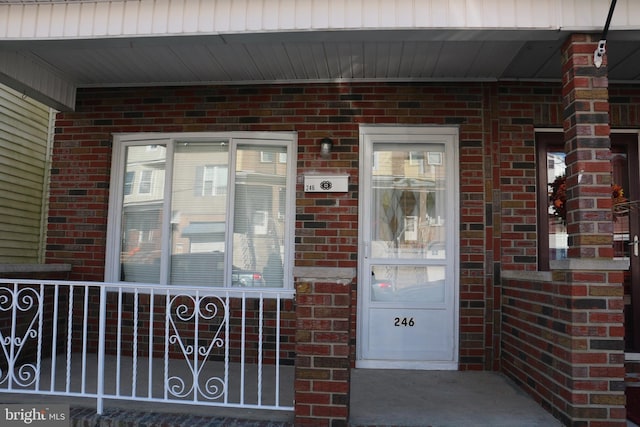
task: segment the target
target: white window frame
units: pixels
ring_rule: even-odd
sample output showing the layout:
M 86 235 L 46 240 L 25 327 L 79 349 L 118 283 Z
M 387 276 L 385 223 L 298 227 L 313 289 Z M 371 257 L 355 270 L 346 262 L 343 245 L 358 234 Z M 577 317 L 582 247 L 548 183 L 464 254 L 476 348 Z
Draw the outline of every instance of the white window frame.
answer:
M 205 132 L 201 133 L 148 133 L 114 134 L 107 232 L 107 241 L 105 271 L 105 281 L 111 283 L 120 282 L 120 271 L 122 212 L 123 208 L 126 152 L 128 146 L 162 145 L 167 147 L 164 193 L 164 211 L 163 236 L 161 262 L 163 266 L 160 276 L 160 284 L 166 284 L 168 280 L 168 262 L 170 251 L 171 191 L 174 146 L 179 142 L 203 142 L 227 140 L 229 144 L 228 182 L 227 207 L 228 229 L 233 230 L 233 216 L 235 189 L 235 175 L 236 157 L 238 145 L 248 145 L 286 147 L 287 157 L 294 157 L 297 150 L 297 132 Z M 294 256 L 296 167 L 295 162 L 287 162 L 286 167 L 286 195 L 283 262 L 284 280 L 283 286 L 273 289 L 293 289 L 293 268 Z M 231 289 L 231 272 L 232 261 L 229 255 L 232 249 L 233 233 L 226 235 L 225 270 L 225 286 L 219 289 Z

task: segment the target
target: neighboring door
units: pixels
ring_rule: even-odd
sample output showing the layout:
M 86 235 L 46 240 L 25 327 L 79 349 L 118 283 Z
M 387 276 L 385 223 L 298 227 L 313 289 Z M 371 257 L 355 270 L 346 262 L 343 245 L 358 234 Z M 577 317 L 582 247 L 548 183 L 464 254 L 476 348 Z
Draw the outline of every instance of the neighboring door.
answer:
M 619 200 L 614 200 L 614 214 L 613 231 L 614 257 L 629 260 L 629 270 L 625 272 L 624 281 L 625 347 L 625 352 L 640 353 L 640 193 L 639 136 L 636 130 L 628 133 L 614 131 L 610 136 L 611 145 L 612 183 L 624 192 Z M 548 238 L 540 247 L 541 269 L 549 269 L 549 261 L 564 258 L 568 247 L 566 229 L 555 217 L 547 215 L 548 192 L 539 192 L 540 218 L 552 218 L 547 226 Z M 536 134 L 536 142 L 540 148 L 538 152 L 540 158 L 538 167 L 541 171 L 547 168 L 546 182 L 551 182 L 555 176 L 562 174 L 565 168 L 564 153 L 564 138 L 561 132 L 545 132 Z M 538 185 L 543 188 L 543 181 L 539 181 Z M 546 224 L 541 221 L 541 227 Z
M 458 358 L 458 268 L 457 233 L 459 221 L 457 160 L 458 136 L 456 128 L 364 126 L 360 129 L 361 154 L 360 199 L 358 318 L 358 358 L 355 366 L 365 368 L 436 369 L 456 369 Z
M 640 220 L 638 200 L 640 200 L 640 176 L 638 152 L 638 133 L 623 134 L 615 133 L 611 135 L 612 155 L 612 166 L 613 172 L 612 183 L 623 189 L 623 197 L 627 201 L 616 205 L 614 200 L 614 256 L 629 259 L 630 270 L 625 274 L 624 288 L 625 309 L 625 351 L 640 354 Z

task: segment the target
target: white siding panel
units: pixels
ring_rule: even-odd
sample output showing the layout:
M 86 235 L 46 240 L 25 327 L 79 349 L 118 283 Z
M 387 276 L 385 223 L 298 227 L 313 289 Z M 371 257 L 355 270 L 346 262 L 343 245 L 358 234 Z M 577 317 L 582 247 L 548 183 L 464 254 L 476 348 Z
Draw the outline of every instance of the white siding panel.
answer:
M 184 32 L 188 34 L 197 33 L 199 29 L 199 15 L 201 12 L 201 7 L 202 3 L 198 2 L 196 6 L 191 7 L 187 7 L 187 2 L 183 3 L 184 11 L 183 10 L 184 16 L 183 20 L 184 24 Z
M 449 0 L 447 3 L 448 10 L 447 19 L 444 26 L 458 28 L 462 28 L 466 27 L 466 18 L 467 8 L 465 0 Z
M 135 35 L 192 34 L 196 31 L 205 34 L 231 32 L 235 33 L 277 31 L 344 29 L 445 28 L 515 29 L 524 28 L 586 30 L 600 30 L 605 22 L 610 2 L 605 0 L 145 0 L 124 2 L 115 0 L 98 2 L 69 2 L 9 4 L 0 5 L 0 38 L 16 39 L 25 38 L 91 37 Z M 640 6 L 638 0 L 618 0 L 611 29 L 640 29 Z
M 358 2 L 359 14 L 362 18 L 362 24 L 358 24 L 357 26 L 361 25 L 368 28 L 374 28 L 382 26 L 380 14 L 381 14 L 381 9 L 390 16 L 392 14 L 391 9 L 391 5 L 385 2 L 381 4 L 375 1 L 370 4 L 375 7 L 362 7 L 362 4 Z
M 142 25 L 149 25 L 148 19 L 147 22 L 142 22 L 143 20 L 140 15 L 140 7 L 139 3 L 135 2 L 127 2 L 123 11 L 123 22 L 122 26 L 124 34 L 133 34 L 130 29 L 137 28 L 142 28 Z
M 329 5 L 328 18 L 328 28 L 346 28 L 346 16 L 345 5 L 343 2 L 333 1 L 329 0 L 328 7 Z
M 75 85 L 53 73 L 52 71 L 39 66 L 28 59 L 13 52 L 5 51 L 0 50 L 0 78 L 6 78 L 21 87 L 31 96 L 40 96 L 39 100 L 54 106 L 59 109 L 73 109 L 75 105 Z M 33 88 L 31 91 L 26 88 Z
M 109 3 L 109 15 L 110 17 L 107 23 L 107 34 L 117 36 L 123 34 L 124 10 L 124 3 L 115 2 L 113 3 Z
M 64 36 L 65 31 L 64 28 L 66 24 L 67 20 L 67 8 L 52 8 L 50 14 L 50 35 L 58 37 Z
M 311 22 L 312 4 L 311 0 L 299 0 L 295 2 L 294 10 L 294 14 L 293 18 L 297 29 L 308 29 L 312 27 Z
M 264 6 L 263 1 L 259 0 L 249 0 L 246 6 L 246 19 L 245 17 L 246 29 L 249 31 L 263 31 L 266 25 L 264 17 L 265 9 L 262 7 Z M 275 7 L 271 9 L 279 9 Z
M 78 23 L 79 21 L 78 33 L 69 37 L 89 37 L 93 36 L 94 28 L 95 10 L 97 6 L 93 3 L 87 3 L 81 2 L 81 8 L 79 12 Z
M 229 31 L 234 32 L 242 32 L 246 30 L 247 20 L 247 0 L 231 0 L 230 2 L 229 17 L 228 21 L 229 27 Z M 273 5 L 273 7 L 277 7 L 277 5 Z
M 41 4 L 37 6 L 36 29 L 35 33 L 37 38 L 42 38 L 49 37 L 56 34 L 52 32 L 52 24 L 53 26 L 52 17 L 54 8 L 53 5 Z
M 348 1 L 345 0 L 345 21 L 344 28 L 360 28 L 367 27 L 363 21 L 363 15 L 362 0 L 358 0 Z M 368 7 L 367 10 L 371 10 Z
M 428 6 L 427 10 L 427 14 L 428 20 L 424 23 L 421 21 L 418 26 L 426 28 L 432 28 L 445 27 L 447 22 L 448 12 L 449 7 L 447 3 L 439 2 L 434 0 L 426 2 Z M 421 10 L 417 10 L 417 14 L 419 14 Z
M 153 9 L 152 23 L 151 34 L 165 34 L 169 33 L 168 29 L 169 21 L 169 7 L 170 3 L 169 0 L 159 0 L 155 3 L 155 7 Z M 179 22 L 181 17 L 172 17 L 172 20 Z
M 87 18 L 91 17 L 93 22 L 92 36 L 106 36 L 108 33 L 109 11 L 109 3 L 88 3 L 87 6 L 93 6 L 87 9 L 88 14 Z
M 310 27 L 313 29 L 325 29 L 329 27 L 329 13 L 330 9 L 328 0 L 315 0 L 312 4 L 312 8 L 311 17 L 312 21 Z
M 229 32 L 231 23 L 231 14 L 232 0 L 219 0 L 215 2 L 214 12 L 211 18 L 213 19 L 213 32 Z
M 397 9 L 396 26 L 406 28 L 410 28 L 415 25 L 414 4 L 412 1 L 404 0 L 400 0 L 397 4 Z
M 12 30 L 12 32 L 7 34 L 14 34 L 18 37 L 36 37 L 37 23 L 37 6 L 33 5 L 20 6 L 16 5 L 12 6 L 9 6 L 8 21 L 11 25 L 7 27 L 7 30 Z
M 40 255 L 43 242 L 42 211 L 45 205 L 46 183 L 48 177 L 49 135 L 50 112 L 49 108 L 6 87 L 0 85 L 0 170 L 0 237 L 0 263 L 41 263 Z
M 473 2 L 474 3 L 468 3 L 466 7 L 466 27 L 478 28 L 483 26 L 488 21 L 490 21 L 490 17 L 486 13 L 484 9 L 484 3 Z
M 63 23 L 63 37 L 69 37 L 80 32 L 81 19 L 80 18 L 82 3 L 73 3 L 68 5 L 65 9 L 65 15 Z

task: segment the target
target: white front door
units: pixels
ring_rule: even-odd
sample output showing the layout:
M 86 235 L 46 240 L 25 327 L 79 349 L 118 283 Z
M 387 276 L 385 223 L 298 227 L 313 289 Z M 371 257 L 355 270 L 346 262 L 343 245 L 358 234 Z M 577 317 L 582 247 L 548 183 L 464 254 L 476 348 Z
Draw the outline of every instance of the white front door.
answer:
M 457 169 L 458 137 L 457 128 L 362 126 L 360 130 L 360 181 L 359 230 L 358 347 L 357 368 L 456 369 L 458 358 L 458 262 L 458 189 Z

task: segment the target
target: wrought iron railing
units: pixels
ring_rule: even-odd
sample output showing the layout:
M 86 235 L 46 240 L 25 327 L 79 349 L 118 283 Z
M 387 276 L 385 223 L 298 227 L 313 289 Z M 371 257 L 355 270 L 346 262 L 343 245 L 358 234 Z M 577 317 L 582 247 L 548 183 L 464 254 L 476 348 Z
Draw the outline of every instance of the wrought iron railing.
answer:
M 39 394 L 95 398 L 98 413 L 102 413 L 104 401 L 108 399 L 260 409 L 293 410 L 293 368 L 285 365 L 292 360 L 284 357 L 283 328 L 294 328 L 286 322 L 295 323 L 282 307 L 290 306 L 294 291 L 250 290 L 224 290 L 132 284 L 87 283 L 4 279 L 0 281 L 0 393 Z

